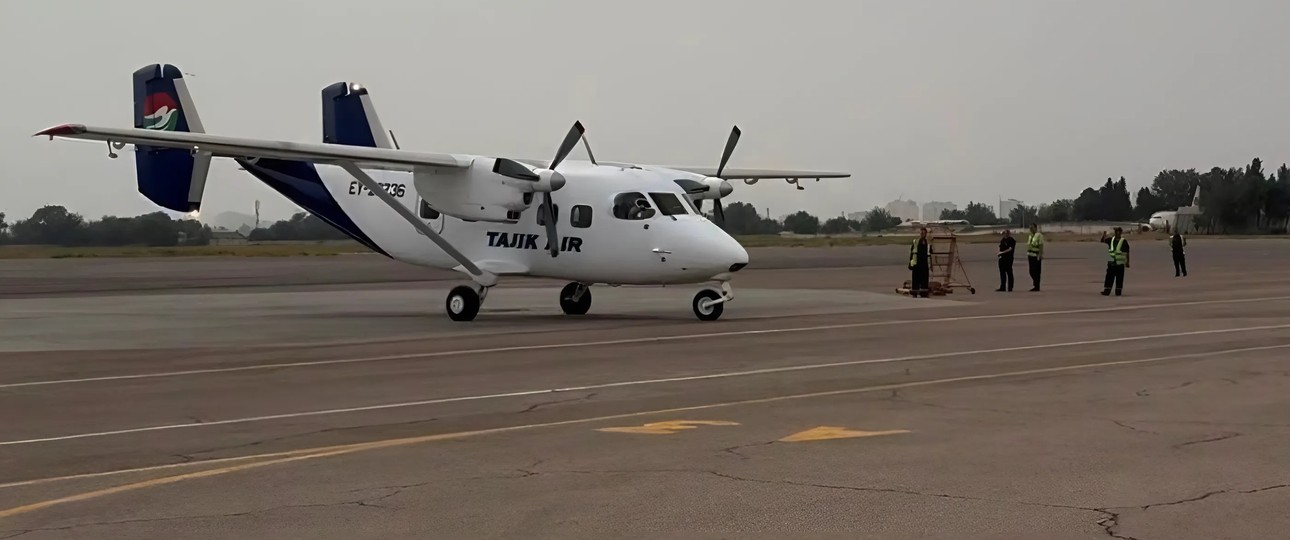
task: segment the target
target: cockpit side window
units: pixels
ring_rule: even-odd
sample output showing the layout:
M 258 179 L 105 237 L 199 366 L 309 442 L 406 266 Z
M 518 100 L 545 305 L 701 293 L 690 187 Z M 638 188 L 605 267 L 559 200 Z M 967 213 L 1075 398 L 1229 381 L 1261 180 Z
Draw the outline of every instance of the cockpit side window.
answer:
M 617 195 L 614 200 L 613 214 L 616 218 L 626 220 L 643 220 L 651 218 L 655 215 L 655 210 L 650 204 L 649 200 L 642 194 L 637 192 L 629 192 Z
M 659 192 L 652 192 L 650 195 L 657 205 L 661 214 L 668 216 L 687 214 L 686 205 L 680 201 L 678 197 L 673 193 Z

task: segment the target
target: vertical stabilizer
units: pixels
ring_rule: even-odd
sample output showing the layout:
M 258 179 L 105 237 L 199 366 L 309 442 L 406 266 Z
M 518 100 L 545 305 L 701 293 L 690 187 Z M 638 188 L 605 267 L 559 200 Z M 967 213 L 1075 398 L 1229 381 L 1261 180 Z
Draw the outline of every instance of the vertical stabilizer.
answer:
M 200 208 L 211 157 L 209 153 L 170 148 L 161 148 L 138 145 L 135 154 L 138 191 L 157 205 L 178 212 L 198 212 Z M 136 70 L 133 75 L 134 127 L 139 128 L 166 131 L 204 133 L 203 127 L 179 67 L 167 64 L 153 64 Z
M 323 143 L 393 149 L 394 147 L 387 132 L 378 117 L 366 88 L 356 83 L 337 82 L 322 89 Z

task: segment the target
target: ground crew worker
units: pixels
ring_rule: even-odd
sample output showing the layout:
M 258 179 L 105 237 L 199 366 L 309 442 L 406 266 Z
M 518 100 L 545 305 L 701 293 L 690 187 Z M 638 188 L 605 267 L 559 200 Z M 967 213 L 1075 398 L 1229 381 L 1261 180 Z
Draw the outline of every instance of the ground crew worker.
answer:
M 1126 268 L 1130 267 L 1129 256 L 1129 246 L 1127 240 L 1122 235 L 1121 227 L 1114 227 L 1113 237 L 1107 237 L 1104 230 L 1100 242 L 1107 244 L 1109 257 L 1102 295 L 1105 296 L 1109 295 L 1114 283 L 1116 296 L 1121 296 Z
M 1038 230 L 1038 226 L 1035 222 L 1030 225 L 1030 234 L 1027 241 L 1027 251 L 1029 266 L 1029 272 L 1033 282 L 1032 292 L 1040 291 L 1040 287 L 1042 268 L 1042 263 L 1044 252 L 1044 237 Z
M 920 231 L 920 236 L 911 245 L 910 252 L 909 267 L 912 271 L 910 291 L 910 296 L 926 298 L 930 296 L 930 284 L 929 280 L 930 270 L 930 263 L 929 259 L 932 252 L 927 236 L 928 229 L 924 226 Z
M 1012 271 L 1016 243 L 1015 239 L 1011 236 L 1010 230 L 1004 230 L 1002 238 L 999 245 L 998 260 L 1000 279 L 1000 285 L 997 292 L 1012 292 L 1014 281 L 1013 269 Z
M 1187 274 L 1184 248 L 1186 244 L 1186 240 L 1176 228 L 1170 239 L 1170 244 L 1176 277 L 1180 276 L 1185 277 Z

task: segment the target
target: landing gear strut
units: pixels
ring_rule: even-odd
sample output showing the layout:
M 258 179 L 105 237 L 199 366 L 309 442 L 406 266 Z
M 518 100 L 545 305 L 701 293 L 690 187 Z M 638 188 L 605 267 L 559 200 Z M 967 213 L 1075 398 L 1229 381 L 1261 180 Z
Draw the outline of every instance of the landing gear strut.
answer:
M 482 287 L 480 292 L 469 286 L 457 286 L 450 291 L 446 300 L 446 311 L 451 320 L 460 322 L 473 320 L 477 315 L 482 304 L 483 297 L 486 296 L 487 289 Z
M 559 298 L 559 303 L 563 312 L 568 315 L 583 315 L 587 313 L 592 303 L 592 295 L 588 286 L 581 283 L 574 282 L 568 284 L 561 290 Z

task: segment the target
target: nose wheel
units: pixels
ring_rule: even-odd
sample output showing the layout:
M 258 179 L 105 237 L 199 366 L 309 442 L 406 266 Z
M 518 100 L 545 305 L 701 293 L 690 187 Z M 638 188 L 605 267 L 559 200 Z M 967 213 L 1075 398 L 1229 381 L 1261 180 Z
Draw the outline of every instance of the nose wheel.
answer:
M 704 321 L 713 321 L 719 319 L 723 312 L 725 303 L 733 298 L 733 292 L 728 282 L 722 282 L 720 291 L 712 289 L 705 289 L 698 292 L 694 297 L 692 303 L 692 309 L 697 318 Z

